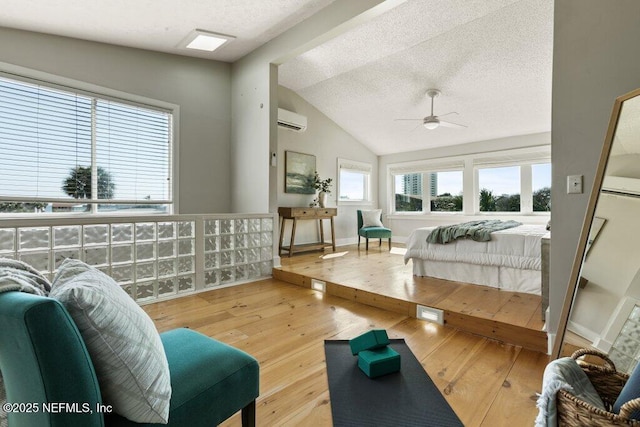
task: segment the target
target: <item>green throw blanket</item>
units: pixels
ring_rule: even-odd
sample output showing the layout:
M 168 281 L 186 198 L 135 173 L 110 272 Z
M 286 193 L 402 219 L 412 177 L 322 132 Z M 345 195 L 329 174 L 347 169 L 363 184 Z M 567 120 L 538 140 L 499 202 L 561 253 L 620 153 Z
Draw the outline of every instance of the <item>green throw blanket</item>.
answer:
M 445 244 L 461 238 L 469 238 L 473 240 L 482 242 L 491 240 L 490 233 L 497 231 L 515 227 L 523 225 L 516 221 L 486 220 L 478 220 L 447 226 L 440 226 L 436 228 L 427 236 L 427 243 L 434 243 Z

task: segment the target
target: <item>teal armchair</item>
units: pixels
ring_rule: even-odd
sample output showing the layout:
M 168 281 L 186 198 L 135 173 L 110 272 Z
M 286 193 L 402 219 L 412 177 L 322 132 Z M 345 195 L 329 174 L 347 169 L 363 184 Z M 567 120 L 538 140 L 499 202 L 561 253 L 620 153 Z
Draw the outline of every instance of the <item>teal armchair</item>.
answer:
M 0 294 L 0 370 L 3 376 L 8 402 L 39 404 L 39 412 L 17 412 L 8 414 L 10 427 L 39 427 L 168 426 L 204 427 L 216 425 L 242 409 L 242 426 L 255 426 L 255 401 L 259 391 L 259 363 L 248 354 L 189 329 L 177 329 L 160 334 L 169 366 L 172 390 L 168 424 L 136 424 L 116 414 L 106 414 L 94 410 L 103 403 L 93 364 L 82 337 L 68 312 L 56 299 L 13 291 Z M 43 404 L 49 402 L 87 403 L 93 413 L 47 412 L 42 410 Z
M 360 247 L 360 241 L 363 236 L 366 240 L 366 250 L 368 251 L 370 238 L 378 238 L 380 247 L 382 239 L 388 239 L 389 251 L 391 248 L 391 242 L 392 232 L 389 228 L 376 226 L 368 227 L 364 227 L 362 212 L 361 210 L 357 210 L 358 234 L 358 247 Z M 382 215 L 380 215 L 380 221 L 382 221 Z

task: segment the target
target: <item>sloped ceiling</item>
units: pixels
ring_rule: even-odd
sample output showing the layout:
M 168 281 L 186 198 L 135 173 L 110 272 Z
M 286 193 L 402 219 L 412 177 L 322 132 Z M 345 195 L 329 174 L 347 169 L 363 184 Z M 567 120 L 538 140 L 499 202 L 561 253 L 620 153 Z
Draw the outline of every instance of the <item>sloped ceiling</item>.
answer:
M 418 150 L 497 138 L 551 131 L 551 97 L 553 0 L 408 0 L 389 11 L 279 66 L 279 83 L 293 90 L 379 155 Z M 3 0 L 0 26 L 222 61 L 233 62 L 331 4 L 332 0 Z M 177 46 L 195 28 L 237 36 L 236 40 L 211 53 L 183 50 Z M 435 115 L 453 112 L 445 120 L 466 125 L 463 129 L 440 128 L 429 131 L 421 126 L 421 119 L 429 114 L 430 105 L 425 93 L 428 88 L 438 88 L 442 93 L 435 101 Z M 417 121 L 394 121 L 411 117 Z
M 553 2 L 549 0 L 487 0 L 479 1 L 457 0 L 409 0 L 378 18 L 303 54 L 279 67 L 280 84 L 292 89 L 379 155 L 437 147 L 518 135 L 547 132 L 551 129 L 551 98 Z M 440 89 L 442 94 L 435 99 L 435 115 L 457 112 L 447 116 L 446 120 L 465 125 L 463 129 L 442 128 L 426 130 L 419 119 L 429 115 L 430 101 L 424 94 L 430 88 Z M 415 118 L 417 121 L 395 121 L 400 118 Z

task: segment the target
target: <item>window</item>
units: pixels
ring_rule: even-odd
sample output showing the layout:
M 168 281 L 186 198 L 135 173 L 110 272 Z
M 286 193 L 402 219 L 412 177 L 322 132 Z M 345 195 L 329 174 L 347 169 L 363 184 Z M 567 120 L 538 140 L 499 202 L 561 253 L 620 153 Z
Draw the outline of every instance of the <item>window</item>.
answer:
M 170 212 L 172 203 L 172 111 L 139 105 L 79 91 L 72 91 L 38 83 L 0 77 L 0 212 L 66 212 L 70 211 L 91 212 Z
M 431 212 L 461 212 L 463 209 L 463 171 L 446 171 L 427 174 L 429 178 L 429 191 Z
M 535 164 L 531 166 L 532 170 L 533 208 L 533 212 L 549 212 L 551 209 L 551 163 L 545 163 L 543 164 Z
M 479 198 L 479 212 L 520 212 L 520 194 L 521 190 L 520 179 L 520 166 L 511 166 L 507 167 L 503 167 L 483 168 L 478 170 Z
M 423 210 L 423 178 L 422 173 L 408 173 L 410 174 L 395 175 L 394 179 L 395 191 L 395 212 L 419 212 Z
M 541 145 L 525 148 L 483 153 L 394 164 L 388 166 L 390 188 L 389 206 L 392 213 L 433 213 L 456 212 L 472 215 L 479 213 L 523 213 L 528 214 L 550 212 L 551 175 L 550 152 L 550 145 Z
M 338 159 L 338 168 L 339 172 L 338 191 L 339 192 L 338 199 L 339 202 L 369 202 L 371 198 L 370 195 L 370 178 L 372 168 L 370 164 L 341 159 Z
M 395 194 L 395 212 L 420 212 L 426 209 L 428 204 L 430 212 L 461 212 L 463 208 L 463 171 L 444 171 L 440 172 L 399 174 L 394 176 Z M 422 201 L 428 201 L 427 205 Z

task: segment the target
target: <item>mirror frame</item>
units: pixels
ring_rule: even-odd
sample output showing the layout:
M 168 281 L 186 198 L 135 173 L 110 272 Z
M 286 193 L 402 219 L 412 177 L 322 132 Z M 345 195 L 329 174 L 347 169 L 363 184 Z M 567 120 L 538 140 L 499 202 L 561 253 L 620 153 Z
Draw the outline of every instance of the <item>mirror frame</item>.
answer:
M 567 327 L 576 292 L 578 288 L 578 283 L 585 255 L 589 235 L 601 189 L 608 160 L 619 119 L 623 103 L 628 100 L 640 95 L 640 88 L 615 98 L 615 100 L 598 166 L 597 167 L 592 188 L 586 209 L 580 236 L 574 259 L 573 265 L 559 320 L 557 331 L 550 357 L 551 361 L 560 357 Z

